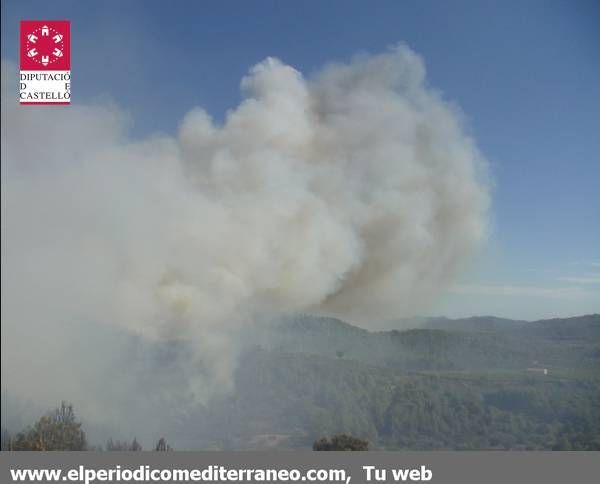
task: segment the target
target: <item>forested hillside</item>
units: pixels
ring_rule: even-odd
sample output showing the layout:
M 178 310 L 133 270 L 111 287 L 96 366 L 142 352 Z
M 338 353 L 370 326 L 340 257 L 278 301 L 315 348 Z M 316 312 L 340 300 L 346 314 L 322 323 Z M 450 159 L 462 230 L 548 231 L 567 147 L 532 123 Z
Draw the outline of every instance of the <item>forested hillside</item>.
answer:
M 592 315 L 575 318 L 550 320 L 527 323 L 488 317 L 458 320 L 442 319 L 431 319 L 418 322 L 418 328 L 377 332 L 369 332 L 330 318 L 298 317 L 284 324 L 272 327 L 263 341 L 267 341 L 266 347 L 284 352 L 312 354 L 356 360 L 387 367 L 411 369 L 475 370 L 490 369 L 522 369 L 532 366 L 551 366 L 562 369 L 585 368 L 600 369 L 600 316 Z
M 492 318 L 420 321 L 423 328 L 372 333 L 333 319 L 299 317 L 269 330 L 269 335 L 247 352 L 237 373 L 236 395 L 208 406 L 198 418 L 205 422 L 200 437 L 218 447 L 249 448 L 268 446 L 304 447 L 320 436 L 343 432 L 366 438 L 377 448 L 402 449 L 600 449 L 600 315 L 526 323 Z
M 369 440 L 371 449 L 511 449 L 600 450 L 600 314 L 575 318 L 528 322 L 486 318 L 419 320 L 416 328 L 397 330 L 370 332 L 335 319 L 299 316 L 252 333 L 238 363 L 233 393 L 181 411 L 169 424 L 168 436 L 177 449 L 226 449 L 309 448 L 318 438 L 344 433 Z M 135 436 L 114 436 L 131 440 Z

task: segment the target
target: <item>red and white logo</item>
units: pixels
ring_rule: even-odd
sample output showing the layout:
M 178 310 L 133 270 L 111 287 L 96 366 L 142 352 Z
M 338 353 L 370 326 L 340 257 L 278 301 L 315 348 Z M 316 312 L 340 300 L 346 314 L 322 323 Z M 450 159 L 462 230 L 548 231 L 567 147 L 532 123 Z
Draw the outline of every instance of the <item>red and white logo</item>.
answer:
M 45 20 L 39 21 L 21 20 L 20 37 L 20 104 L 70 104 L 70 22 L 63 20 Z

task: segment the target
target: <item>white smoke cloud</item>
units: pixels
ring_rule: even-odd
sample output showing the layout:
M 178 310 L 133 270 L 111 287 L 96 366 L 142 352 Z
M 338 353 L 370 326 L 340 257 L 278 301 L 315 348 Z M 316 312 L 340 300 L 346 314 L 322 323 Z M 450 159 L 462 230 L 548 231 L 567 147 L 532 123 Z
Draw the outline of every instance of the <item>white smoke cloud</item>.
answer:
M 332 313 L 363 323 L 422 312 L 448 283 L 485 235 L 488 202 L 484 161 L 463 129 L 459 113 L 426 85 L 423 61 L 402 44 L 380 55 L 358 57 L 348 64 L 330 64 L 311 80 L 273 57 L 253 67 L 241 83 L 244 100 L 219 126 L 200 108 L 188 112 L 175 137 L 161 136 L 133 142 L 126 135 L 126 116 L 113 106 L 19 107 L 14 99 L 16 72 L 9 64 L 2 64 L 2 369 L 4 386 L 32 397 L 30 385 L 17 369 L 25 368 L 46 380 L 44 391 L 54 401 L 73 391 L 84 376 L 59 382 L 52 373 L 64 368 L 67 334 L 84 324 L 107 324 L 150 341 L 180 340 L 193 343 L 199 359 L 211 362 L 203 378 L 191 378 L 193 390 L 199 396 L 230 385 L 235 359 L 235 331 L 261 317 L 298 311 Z

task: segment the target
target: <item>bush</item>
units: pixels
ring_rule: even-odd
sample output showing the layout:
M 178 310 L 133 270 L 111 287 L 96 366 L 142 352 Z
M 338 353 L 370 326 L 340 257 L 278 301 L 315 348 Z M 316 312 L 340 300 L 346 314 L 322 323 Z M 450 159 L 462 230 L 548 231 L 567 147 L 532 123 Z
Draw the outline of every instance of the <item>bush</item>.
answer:
M 322 438 L 314 442 L 313 447 L 314 451 L 368 451 L 369 442 L 346 434 L 339 434 L 334 436 L 330 439 L 326 438 Z
M 11 445 L 13 451 L 80 451 L 86 449 L 86 439 L 85 434 L 81 428 L 81 423 L 76 420 L 72 405 L 62 402 L 61 407 L 57 409 L 53 412 L 40 418 L 34 425 L 16 435 Z

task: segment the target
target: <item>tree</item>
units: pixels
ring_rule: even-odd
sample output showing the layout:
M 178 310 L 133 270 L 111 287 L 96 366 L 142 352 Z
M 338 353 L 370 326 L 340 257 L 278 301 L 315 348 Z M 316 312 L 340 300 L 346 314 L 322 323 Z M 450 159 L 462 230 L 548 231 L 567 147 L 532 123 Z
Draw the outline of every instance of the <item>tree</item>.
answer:
M 86 439 L 84 431 L 81 428 L 81 423 L 77 421 L 72 405 L 62 401 L 61 406 L 54 411 L 40 418 L 34 425 L 16 435 L 12 444 L 13 450 L 34 451 L 80 451 L 86 449 Z
M 12 450 L 12 438 L 8 430 L 9 429 L 3 428 L 1 434 L 1 445 L 0 449 L 3 451 L 7 451 Z
M 165 438 L 163 437 L 161 437 L 158 442 L 155 448 L 155 451 L 171 451 L 172 449 L 167 443 Z
M 313 447 L 313 451 L 367 451 L 369 446 L 369 442 L 346 434 L 339 434 L 334 436 L 330 439 L 326 438 L 322 438 L 314 442 Z
M 141 444 L 139 444 L 139 443 L 135 437 L 134 438 L 128 450 L 131 451 L 141 451 L 143 450 Z
M 105 447 L 107 452 L 118 451 L 122 451 L 126 450 L 126 445 L 122 442 L 118 440 L 114 441 L 111 436 L 108 440 Z
M 110 437 L 106 445 L 106 450 L 109 451 L 143 451 L 142 447 L 139 443 L 135 437 L 131 443 L 129 443 L 126 441 L 120 441 L 118 440 L 114 441 Z

